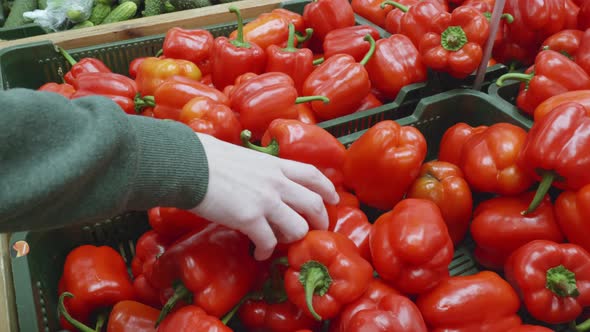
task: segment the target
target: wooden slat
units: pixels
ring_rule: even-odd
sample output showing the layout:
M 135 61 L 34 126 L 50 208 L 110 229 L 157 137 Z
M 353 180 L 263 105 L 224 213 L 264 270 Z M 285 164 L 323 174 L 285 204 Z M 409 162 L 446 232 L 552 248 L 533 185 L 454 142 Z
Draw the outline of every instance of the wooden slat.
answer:
M 233 5 L 239 8 L 244 18 L 252 18 L 278 7 L 282 0 L 243 0 L 231 3 L 215 5 L 202 8 L 136 19 L 81 29 L 71 30 L 9 41 L 0 42 L 0 49 L 11 46 L 48 40 L 66 49 L 70 49 L 95 45 L 145 36 L 165 33 L 169 28 L 178 27 L 187 29 L 203 27 L 204 26 L 235 21 L 235 14 L 229 13 L 228 6 Z
M 9 238 L 9 234 L 0 234 L 0 331 L 6 332 L 17 331 L 17 323 L 15 302 L 10 261 Z

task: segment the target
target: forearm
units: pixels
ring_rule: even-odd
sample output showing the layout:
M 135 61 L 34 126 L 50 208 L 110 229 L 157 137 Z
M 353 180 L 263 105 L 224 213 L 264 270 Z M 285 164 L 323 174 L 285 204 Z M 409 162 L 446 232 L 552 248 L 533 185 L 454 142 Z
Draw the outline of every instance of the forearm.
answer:
M 110 100 L 100 97 L 91 97 L 70 101 L 56 94 L 35 92 L 28 90 L 15 90 L 0 93 L 1 106 L 0 113 L 0 211 L 0 232 L 55 227 L 104 219 L 128 210 L 143 210 L 157 205 L 190 208 L 198 204 L 206 192 L 208 175 L 207 162 L 202 146 L 190 128 L 178 123 L 126 115 Z

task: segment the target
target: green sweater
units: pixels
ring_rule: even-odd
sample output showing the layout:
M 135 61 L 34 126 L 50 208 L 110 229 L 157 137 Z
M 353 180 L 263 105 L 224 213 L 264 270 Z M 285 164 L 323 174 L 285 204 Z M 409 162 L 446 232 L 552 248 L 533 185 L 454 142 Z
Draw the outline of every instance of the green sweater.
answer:
M 196 206 L 202 199 L 207 190 L 208 178 L 207 160 L 201 142 L 190 128 L 178 122 L 156 120 L 140 116 L 127 115 L 110 99 L 95 96 L 82 98 L 71 101 L 57 94 L 23 89 L 0 91 L 0 232 L 43 229 L 106 219 L 126 211 L 141 211 L 156 206 L 173 206 L 186 209 Z

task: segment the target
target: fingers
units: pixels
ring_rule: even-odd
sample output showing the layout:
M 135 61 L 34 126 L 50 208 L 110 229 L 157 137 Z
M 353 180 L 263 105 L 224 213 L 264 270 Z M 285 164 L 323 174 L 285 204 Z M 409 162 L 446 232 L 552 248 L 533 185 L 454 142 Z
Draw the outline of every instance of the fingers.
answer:
M 305 236 L 309 229 L 307 222 L 303 217 L 289 206 L 283 203 L 277 208 L 272 211 L 268 218 L 274 229 L 276 234 L 280 240 L 280 242 L 289 243 L 297 241 Z
M 328 228 L 329 221 L 328 216 L 322 197 L 306 188 L 292 181 L 285 189 L 281 195 L 284 202 L 297 212 L 304 215 L 314 229 L 324 230 Z
M 242 231 L 246 236 L 248 236 L 255 245 L 255 249 L 254 256 L 256 260 L 265 260 L 269 258 L 272 254 L 277 244 L 277 239 L 274 234 L 268 222 L 264 219 L 259 219 L 258 221 L 250 225 Z
M 282 160 L 281 169 L 284 175 L 293 181 L 317 193 L 329 204 L 336 205 L 339 201 L 339 197 L 332 182 L 315 167 L 307 164 L 286 160 Z

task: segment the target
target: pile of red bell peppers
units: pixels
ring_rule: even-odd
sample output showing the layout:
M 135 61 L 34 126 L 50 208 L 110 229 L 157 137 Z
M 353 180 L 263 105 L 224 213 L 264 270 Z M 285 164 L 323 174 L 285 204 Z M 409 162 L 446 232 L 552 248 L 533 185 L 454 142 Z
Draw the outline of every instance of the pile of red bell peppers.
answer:
M 507 64 L 516 61 L 528 68 L 522 72 L 508 72 L 497 81 L 522 80 L 517 105 L 535 119 L 529 131 L 506 122 L 473 127 L 466 123 L 453 123 L 439 140 L 427 142 L 420 130 L 388 120 L 377 123 L 347 147 L 317 123 L 373 108 L 394 99 L 404 85 L 427 81 L 427 70 L 441 71 L 460 79 L 474 72 L 481 62 L 494 0 L 386 0 L 317 0 L 307 4 L 302 15 L 278 8 L 244 25 L 238 9 L 229 7 L 237 15 L 238 28 L 227 37 L 215 37 L 206 30 L 169 29 L 160 55 L 132 60 L 128 75 L 115 73 L 96 58 L 73 59 L 65 50 L 59 50 L 71 65 L 62 83 L 48 83 L 39 89 L 72 98 L 99 94 L 112 99 L 126 113 L 178 121 L 195 130 L 256 151 L 317 166 L 339 190 L 340 204 L 326 206 L 330 220 L 329 230 L 311 230 L 300 242 L 280 244 L 272 258 L 261 263 L 252 259 L 252 244 L 245 235 L 176 208 L 156 207 L 147 212 L 151 229 L 139 237 L 131 263 L 109 246 L 82 245 L 67 255 L 59 285 L 60 324 L 73 331 L 205 331 L 231 331 L 227 323 L 238 321 L 246 331 L 291 332 L 295 331 L 366 332 L 380 331 L 535 332 L 552 331 L 543 324 L 569 324 L 572 331 L 590 331 L 590 54 L 590 0 L 507 0 L 500 29 L 494 39 L 493 57 Z M 473 254 L 482 272 L 466 276 L 450 276 L 449 266 L 457 249 L 469 236 L 476 245 Z M 393 34 L 384 39 L 373 26 L 355 24 L 355 12 Z M 540 325 L 529 325 L 519 316 L 527 311 Z M 426 160 L 427 151 L 438 151 L 436 160 Z

